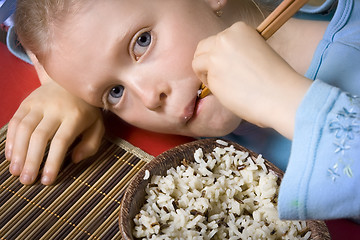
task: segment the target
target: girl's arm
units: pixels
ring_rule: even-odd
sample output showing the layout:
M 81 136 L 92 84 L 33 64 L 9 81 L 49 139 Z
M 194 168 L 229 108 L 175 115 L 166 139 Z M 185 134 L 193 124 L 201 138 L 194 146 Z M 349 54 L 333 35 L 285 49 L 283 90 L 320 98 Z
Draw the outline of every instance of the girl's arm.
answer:
M 16 176 L 20 176 L 20 181 L 24 184 L 30 184 L 34 182 L 39 172 L 40 165 L 43 159 L 47 143 L 51 141 L 49 152 L 44 167 L 41 178 L 42 183 L 48 185 L 54 182 L 69 147 L 77 137 L 81 136 L 81 139 L 75 148 L 72 155 L 73 161 L 78 162 L 90 156 L 96 152 L 100 144 L 104 132 L 104 128 L 101 113 L 99 109 L 89 105 L 80 99 L 72 95 L 57 84 L 49 77 L 33 55 L 29 54 L 33 62 L 42 85 L 28 96 L 22 103 L 8 124 L 8 130 L 5 150 L 6 158 L 11 162 L 9 171 Z
M 242 23 L 238 23 L 221 33 L 205 40 L 198 46 L 193 63 L 193 67 L 199 78 L 205 82 L 215 96 L 227 107 L 243 119 L 260 126 L 273 128 L 283 135 L 293 140 L 290 160 L 280 187 L 279 204 L 279 210 L 281 218 L 290 219 L 308 219 L 355 218 L 360 216 L 360 192 L 358 184 L 360 180 L 360 99 L 318 80 L 314 82 L 297 73 L 279 56 L 272 50 L 256 31 Z

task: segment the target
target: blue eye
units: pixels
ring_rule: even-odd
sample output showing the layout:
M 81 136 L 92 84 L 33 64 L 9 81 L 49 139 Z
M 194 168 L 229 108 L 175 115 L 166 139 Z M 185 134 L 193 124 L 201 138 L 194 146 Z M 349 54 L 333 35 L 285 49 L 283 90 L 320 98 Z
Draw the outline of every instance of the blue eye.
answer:
M 122 96 L 124 91 L 124 87 L 120 85 L 118 85 L 114 87 L 110 90 L 108 97 L 108 102 L 113 105 L 117 104 L 120 100 Z
M 141 34 L 138 38 L 136 42 L 139 46 L 144 47 L 146 47 L 150 45 L 151 41 L 151 36 L 150 32 L 145 32 Z
M 135 58 L 137 60 L 143 55 L 144 55 L 151 44 L 152 40 L 152 37 L 150 32 L 143 32 L 137 37 L 132 51 Z

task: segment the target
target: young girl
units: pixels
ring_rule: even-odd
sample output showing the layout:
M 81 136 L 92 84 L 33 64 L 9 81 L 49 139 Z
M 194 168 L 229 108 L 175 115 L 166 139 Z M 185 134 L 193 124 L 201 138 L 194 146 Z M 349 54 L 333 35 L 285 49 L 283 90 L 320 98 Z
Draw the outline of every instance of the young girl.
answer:
M 65 147 L 60 139 L 72 139 L 84 130 L 102 128 L 93 123 L 98 121 L 97 114 L 75 133 L 66 130 L 67 116 L 54 111 L 49 114 L 45 109 L 63 101 L 71 106 L 86 105 L 82 100 L 93 106 L 110 110 L 126 121 L 138 127 L 160 132 L 196 136 L 229 136 L 262 154 L 287 171 L 280 187 L 279 210 L 281 218 L 304 219 L 355 218 L 360 216 L 360 192 L 356 186 L 360 177 L 359 144 L 359 100 L 353 95 L 360 94 L 360 87 L 357 83 L 360 73 L 358 68 L 360 41 L 359 0 L 327 1 L 319 7 L 305 7 L 302 15 L 287 22 L 267 43 L 254 29 L 274 7 L 256 1 L 220 0 L 149 0 L 62 1 L 55 5 L 50 1 L 20 0 L 18 4 L 17 21 L 17 32 L 24 47 L 32 52 L 41 63 L 36 65 L 44 78 L 51 77 L 56 83 L 50 79 L 21 106 L 10 124 L 6 153 L 11 162 L 10 170 L 16 175 L 22 175 L 26 183 L 33 181 L 38 171 L 44 143 L 55 134 L 51 148 L 54 154 L 47 159 L 43 182 L 48 184 L 52 182 L 58 170 Z M 197 97 L 201 82 L 205 82 L 214 94 L 201 99 Z M 45 106 L 35 107 L 34 103 L 39 103 L 42 96 L 49 99 Z M 63 95 L 68 96 L 69 92 L 78 98 L 62 99 Z M 90 134 L 95 139 L 103 134 L 99 130 L 97 134 Z M 90 107 L 85 113 L 98 112 Z M 36 145 L 34 139 L 41 139 L 42 144 Z M 275 132 L 293 140 L 291 143 Z M 19 146 L 28 150 L 22 154 Z M 263 128 L 251 126 L 249 122 Z

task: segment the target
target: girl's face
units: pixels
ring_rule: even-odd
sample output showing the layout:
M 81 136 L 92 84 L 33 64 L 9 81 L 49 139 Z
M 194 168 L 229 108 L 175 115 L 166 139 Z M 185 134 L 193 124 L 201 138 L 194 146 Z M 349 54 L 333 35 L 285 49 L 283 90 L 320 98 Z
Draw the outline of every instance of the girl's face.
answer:
M 54 47 L 48 60 L 44 66 L 51 77 L 69 91 L 91 104 L 100 107 L 107 108 L 129 123 L 141 128 L 159 132 L 195 136 L 218 136 L 227 134 L 238 126 L 241 120 L 220 104 L 214 96 L 210 95 L 201 100 L 197 98 L 199 88 L 201 83 L 192 70 L 192 61 L 195 50 L 199 41 L 224 29 L 228 26 L 220 18 L 215 15 L 212 6 L 218 2 L 213 0 L 108 0 L 106 1 L 94 1 L 76 15 L 68 19 L 64 24 L 55 30 L 55 39 Z

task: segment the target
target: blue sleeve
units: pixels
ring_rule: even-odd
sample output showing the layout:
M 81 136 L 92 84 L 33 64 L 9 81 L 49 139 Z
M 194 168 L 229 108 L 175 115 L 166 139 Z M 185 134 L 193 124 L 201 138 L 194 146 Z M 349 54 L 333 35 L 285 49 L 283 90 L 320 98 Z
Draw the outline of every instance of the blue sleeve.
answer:
M 14 27 L 10 27 L 7 34 L 7 38 L 6 43 L 7 41 L 7 46 L 10 52 L 17 57 L 26 62 L 30 64 L 32 64 L 32 62 L 24 49 L 20 43 L 17 37 Z
M 296 123 L 289 164 L 280 187 L 279 200 L 278 206 L 281 219 L 322 219 L 345 218 L 359 218 L 360 212 L 360 99 L 324 83 L 317 79 L 308 91 L 297 112 Z
M 6 20 L 15 12 L 16 6 L 16 0 L 4 0 L 0 1 L 0 23 L 2 23 Z
M 26 62 L 30 64 L 32 64 L 32 63 L 26 52 L 18 40 L 12 21 L 10 21 L 11 23 L 10 27 L 7 33 L 7 38 L 6 40 L 7 46 L 10 52 L 17 57 Z M 2 0 L 4 1 L 0 1 L 0 24 L 4 22 L 6 20 L 12 20 L 11 17 L 13 17 L 13 13 L 15 12 L 16 6 L 16 0 Z

